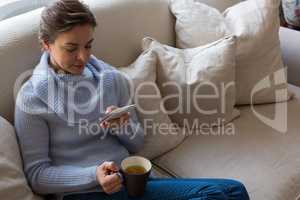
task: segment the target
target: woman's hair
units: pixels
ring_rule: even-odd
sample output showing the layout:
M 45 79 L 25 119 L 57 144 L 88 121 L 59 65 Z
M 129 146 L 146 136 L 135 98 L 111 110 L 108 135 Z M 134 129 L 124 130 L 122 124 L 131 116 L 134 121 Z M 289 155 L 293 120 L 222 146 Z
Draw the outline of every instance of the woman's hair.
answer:
M 71 30 L 74 26 L 81 25 L 89 24 L 93 27 L 97 27 L 97 23 L 95 17 L 87 5 L 84 4 L 78 0 L 57 0 L 48 6 L 42 11 L 40 24 L 39 31 L 39 38 L 40 44 L 42 41 L 46 41 L 50 43 L 53 43 L 57 37 L 59 33 L 65 32 Z

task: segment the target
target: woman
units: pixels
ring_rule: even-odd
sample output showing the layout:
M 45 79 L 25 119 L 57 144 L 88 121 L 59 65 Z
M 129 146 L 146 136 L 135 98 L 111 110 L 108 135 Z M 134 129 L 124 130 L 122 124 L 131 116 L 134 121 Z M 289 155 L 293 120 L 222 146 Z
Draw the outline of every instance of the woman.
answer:
M 109 65 L 91 55 L 94 30 L 97 24 L 94 16 L 87 6 L 76 0 L 61 0 L 55 2 L 46 8 L 42 13 L 39 36 L 44 52 L 39 63 L 35 68 L 32 76 L 22 87 L 17 98 L 15 116 L 15 125 L 24 163 L 24 170 L 30 185 L 34 192 L 43 195 L 53 195 L 55 199 L 74 200 L 113 199 L 128 199 L 122 185 L 122 179 L 118 172 L 121 160 L 130 154 L 138 151 L 143 145 L 144 134 L 135 113 L 125 114 L 116 120 L 105 122 L 97 126 L 104 114 L 129 103 L 129 87 L 124 77 Z M 148 184 L 146 193 L 142 199 L 224 199 L 249 200 L 248 194 L 243 185 L 237 181 L 216 179 L 187 179 L 183 180 L 165 179 L 151 179 Z

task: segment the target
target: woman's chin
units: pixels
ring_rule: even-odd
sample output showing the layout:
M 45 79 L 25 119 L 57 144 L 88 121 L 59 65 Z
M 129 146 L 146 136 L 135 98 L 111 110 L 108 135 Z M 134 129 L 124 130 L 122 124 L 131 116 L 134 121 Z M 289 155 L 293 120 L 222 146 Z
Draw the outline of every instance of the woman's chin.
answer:
M 84 67 L 85 66 L 81 67 L 73 67 L 73 68 L 71 73 L 75 75 L 81 75 L 83 73 Z

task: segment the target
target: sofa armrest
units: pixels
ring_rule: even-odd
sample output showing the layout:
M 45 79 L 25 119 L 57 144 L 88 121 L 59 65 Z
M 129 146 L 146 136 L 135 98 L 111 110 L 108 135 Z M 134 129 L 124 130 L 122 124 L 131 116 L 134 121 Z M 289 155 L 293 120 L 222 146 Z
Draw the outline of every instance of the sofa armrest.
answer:
M 295 85 L 300 86 L 300 76 L 299 78 L 300 70 L 300 31 L 296 31 L 288 28 L 281 27 L 279 33 L 281 45 L 282 53 L 283 58 L 285 66 L 289 67 L 288 68 L 288 82 Z
M 32 200 L 42 200 L 41 197 L 34 194 L 28 184 L 23 170 L 22 160 L 16 136 L 14 127 L 5 119 L 0 116 L 0 170 L 1 168 L 0 174 L 1 178 L 0 181 L 0 199 L 4 199 L 17 200 L 21 199 Z

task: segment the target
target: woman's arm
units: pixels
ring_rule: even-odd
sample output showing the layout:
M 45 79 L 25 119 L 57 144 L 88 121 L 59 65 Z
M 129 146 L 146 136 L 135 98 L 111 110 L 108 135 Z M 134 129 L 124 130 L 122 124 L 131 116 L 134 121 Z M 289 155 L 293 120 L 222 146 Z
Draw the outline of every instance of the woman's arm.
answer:
M 135 153 L 139 151 L 143 146 L 144 142 L 144 130 L 141 124 L 138 119 L 137 115 L 135 111 L 131 111 L 133 112 L 130 112 L 130 116 L 128 124 L 126 125 L 121 126 L 117 131 L 117 135 L 120 141 L 127 149 L 130 153 Z M 129 83 L 126 79 L 124 75 L 119 72 L 117 72 L 115 78 L 116 76 L 116 86 L 118 93 L 119 103 L 117 106 L 121 107 L 127 105 L 131 102 L 130 93 L 130 88 Z
M 53 166 L 49 154 L 49 130 L 46 121 L 37 115 L 28 114 L 16 106 L 15 117 L 15 125 L 23 160 L 25 173 L 33 191 L 39 194 L 53 194 L 78 191 L 93 188 L 100 185 L 98 184 L 96 176 L 96 170 L 97 166 L 87 167 L 63 166 Z

